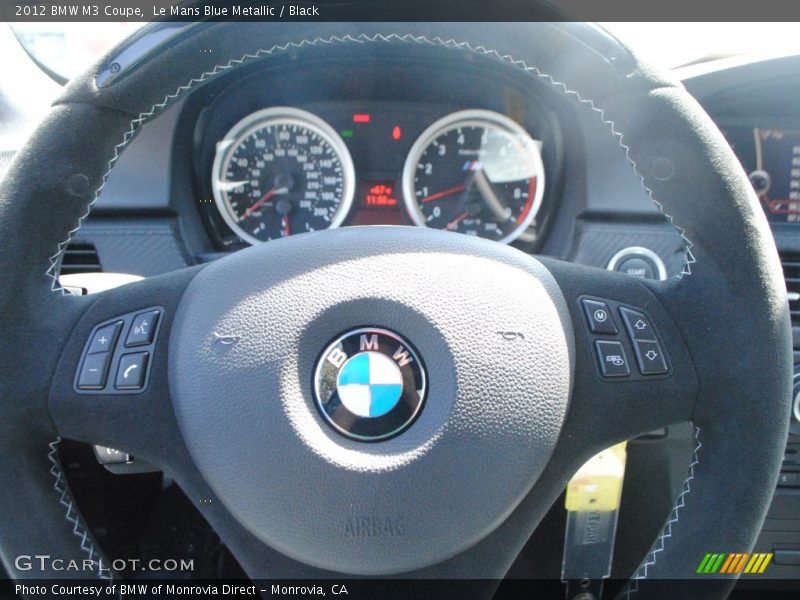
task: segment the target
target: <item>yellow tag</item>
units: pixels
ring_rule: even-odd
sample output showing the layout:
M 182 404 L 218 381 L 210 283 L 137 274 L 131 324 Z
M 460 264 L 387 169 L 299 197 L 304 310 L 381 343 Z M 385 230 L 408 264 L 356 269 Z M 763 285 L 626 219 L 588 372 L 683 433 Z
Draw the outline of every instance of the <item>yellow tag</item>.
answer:
M 612 511 L 618 509 L 620 500 L 626 460 L 626 442 L 622 442 L 597 454 L 584 464 L 576 473 L 567 485 L 565 505 L 567 511 Z

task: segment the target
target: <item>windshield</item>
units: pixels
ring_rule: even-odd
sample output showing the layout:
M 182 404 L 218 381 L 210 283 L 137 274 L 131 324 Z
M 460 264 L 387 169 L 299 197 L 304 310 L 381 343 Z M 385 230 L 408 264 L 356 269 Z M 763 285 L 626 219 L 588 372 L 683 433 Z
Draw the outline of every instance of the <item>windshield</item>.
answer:
M 672 69 L 690 64 L 743 55 L 780 55 L 800 52 L 800 26 L 796 23 L 787 22 L 783 23 L 734 22 L 716 23 L 645 23 L 623 22 L 612 23 L 606 22 L 601 25 L 637 51 L 642 58 L 665 69 Z
M 773 55 L 800 52 L 800 39 L 797 23 L 650 23 L 606 22 L 601 25 L 639 52 L 643 58 L 665 69 L 671 69 L 689 64 L 734 56 L 767 53 Z M 137 22 L 113 23 L 15 23 L 11 27 L 27 51 L 48 71 L 62 81 L 70 79 L 95 61 L 112 46 L 144 24 Z
M 137 22 L 87 23 L 58 23 L 21 22 L 9 24 L 20 42 L 29 54 L 46 70 L 58 80 L 63 81 L 70 79 L 84 70 L 103 55 L 108 49 L 145 24 Z

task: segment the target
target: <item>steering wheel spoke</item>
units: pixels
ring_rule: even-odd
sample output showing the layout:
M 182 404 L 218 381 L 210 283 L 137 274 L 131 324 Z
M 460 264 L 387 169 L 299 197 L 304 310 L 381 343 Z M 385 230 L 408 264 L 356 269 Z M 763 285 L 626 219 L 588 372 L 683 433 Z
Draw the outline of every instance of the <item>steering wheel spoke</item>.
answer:
M 104 446 L 161 466 L 169 463 L 180 438 L 169 397 L 167 362 L 171 321 L 186 286 L 198 270 L 186 269 L 174 273 L 144 280 L 96 294 L 84 299 L 87 306 L 69 335 L 55 371 L 49 399 L 50 411 L 60 437 Z
M 571 314 L 575 339 L 575 368 L 571 403 L 562 435 L 575 440 L 575 447 L 589 455 L 613 444 L 676 423 L 690 420 L 698 392 L 698 380 L 689 352 L 669 312 L 645 282 L 623 274 L 552 260 L 542 259 L 559 284 Z

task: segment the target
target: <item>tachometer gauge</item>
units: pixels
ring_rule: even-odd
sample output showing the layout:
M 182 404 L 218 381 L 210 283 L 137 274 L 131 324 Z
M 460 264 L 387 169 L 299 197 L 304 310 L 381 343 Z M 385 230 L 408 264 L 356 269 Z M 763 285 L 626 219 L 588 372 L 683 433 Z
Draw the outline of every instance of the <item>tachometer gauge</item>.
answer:
M 212 187 L 217 206 L 225 222 L 237 235 L 248 243 L 255 244 L 294 234 L 339 226 L 346 217 L 352 203 L 355 186 L 354 168 L 349 152 L 340 136 L 322 119 L 306 111 L 285 107 L 273 107 L 256 112 L 239 121 L 217 145 L 213 169 Z
M 521 126 L 501 114 L 483 110 L 467 110 L 451 114 L 437 121 L 422 133 L 410 150 L 403 172 L 403 195 L 410 216 L 417 225 L 460 232 L 508 243 L 522 235 L 533 221 L 541 205 L 545 180 L 539 145 Z

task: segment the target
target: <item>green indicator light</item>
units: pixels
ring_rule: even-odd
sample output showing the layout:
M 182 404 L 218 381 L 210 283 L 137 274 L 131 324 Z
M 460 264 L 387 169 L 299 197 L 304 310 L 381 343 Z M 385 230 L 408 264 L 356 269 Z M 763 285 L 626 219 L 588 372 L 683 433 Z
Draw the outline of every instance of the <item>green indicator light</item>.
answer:
M 342 138 L 352 138 L 353 136 L 353 130 L 343 130 L 340 132 Z

